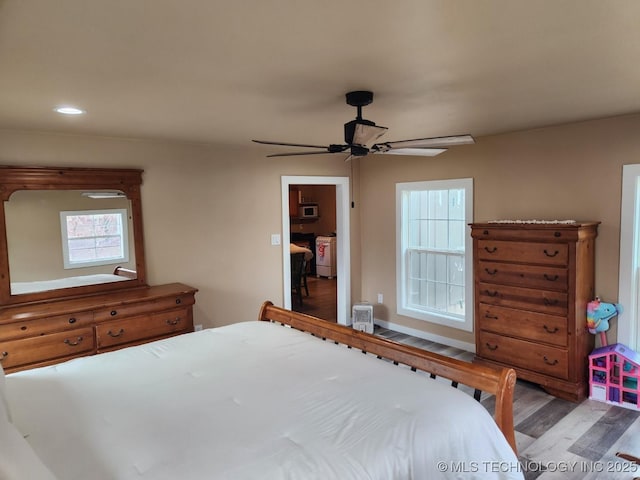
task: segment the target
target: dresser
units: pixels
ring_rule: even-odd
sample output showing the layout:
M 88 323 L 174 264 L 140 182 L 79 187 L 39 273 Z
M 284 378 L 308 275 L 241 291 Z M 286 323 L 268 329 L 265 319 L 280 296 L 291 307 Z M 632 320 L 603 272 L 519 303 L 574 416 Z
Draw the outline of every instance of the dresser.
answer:
M 45 303 L 23 304 L 0 308 L 0 363 L 7 373 L 61 362 L 75 357 L 91 355 L 193 331 L 193 311 L 196 289 L 180 283 L 125 289 L 113 292 L 49 301 Z
M 474 250 L 475 323 L 476 347 L 475 362 L 515 368 L 518 377 L 538 384 L 551 394 L 572 401 L 579 401 L 586 397 L 588 386 L 588 356 L 594 348 L 594 337 L 586 328 L 586 304 L 595 297 L 594 286 L 595 241 L 599 222 L 553 223 L 512 223 L 492 222 L 471 224 Z

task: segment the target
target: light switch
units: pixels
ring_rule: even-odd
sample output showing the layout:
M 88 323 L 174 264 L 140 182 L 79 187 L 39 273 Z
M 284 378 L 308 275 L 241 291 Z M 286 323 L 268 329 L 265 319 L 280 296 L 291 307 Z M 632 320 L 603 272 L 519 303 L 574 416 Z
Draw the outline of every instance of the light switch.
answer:
M 271 245 L 280 245 L 281 243 L 281 238 L 280 234 L 272 234 L 271 237 Z

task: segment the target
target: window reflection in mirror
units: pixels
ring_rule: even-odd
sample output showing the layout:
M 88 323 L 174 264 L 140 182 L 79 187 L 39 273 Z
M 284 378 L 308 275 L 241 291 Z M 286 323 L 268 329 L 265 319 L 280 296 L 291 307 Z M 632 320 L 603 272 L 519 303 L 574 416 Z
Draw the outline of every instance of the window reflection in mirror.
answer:
M 78 190 L 20 190 L 13 193 L 10 198 L 4 205 L 5 210 L 11 294 L 16 295 L 80 286 L 130 280 L 128 276 L 114 275 L 114 271 L 118 265 L 129 271 L 134 271 L 136 263 L 135 255 L 130 201 L 120 192 L 90 192 Z M 65 255 L 60 212 L 109 211 L 126 211 L 125 220 L 128 225 L 128 237 L 124 243 L 128 245 L 128 252 L 118 258 L 101 262 L 95 266 L 80 266 L 76 268 L 65 268 Z M 92 247 L 98 252 L 101 243 L 114 242 L 113 238 L 108 238 L 111 231 L 103 226 L 98 225 L 92 230 L 88 230 L 86 243 L 89 251 Z

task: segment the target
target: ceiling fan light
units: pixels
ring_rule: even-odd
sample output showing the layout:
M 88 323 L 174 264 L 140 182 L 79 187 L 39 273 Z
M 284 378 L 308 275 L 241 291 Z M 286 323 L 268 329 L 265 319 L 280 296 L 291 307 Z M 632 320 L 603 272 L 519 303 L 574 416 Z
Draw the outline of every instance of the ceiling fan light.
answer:
M 368 125 L 359 123 L 356 124 L 352 143 L 358 145 L 366 145 L 376 140 L 382 136 L 388 129 L 387 127 L 383 127 L 372 125 Z
M 388 154 L 401 155 L 426 156 L 432 157 L 440 154 L 446 151 L 446 148 L 441 149 L 429 148 L 401 148 L 397 149 L 395 148 L 388 150 L 384 151 L 380 151 L 380 153 Z

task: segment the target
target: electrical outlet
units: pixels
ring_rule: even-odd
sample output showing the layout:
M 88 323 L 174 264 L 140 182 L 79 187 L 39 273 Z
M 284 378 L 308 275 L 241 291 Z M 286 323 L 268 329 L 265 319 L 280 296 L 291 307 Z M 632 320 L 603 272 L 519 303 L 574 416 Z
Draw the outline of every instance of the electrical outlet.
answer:
M 203 329 L 203 325 L 201 324 L 197 324 L 195 325 L 194 326 L 194 331 L 201 331 Z
M 377 303 L 379 304 L 383 304 L 383 295 L 382 293 L 378 293 L 377 296 Z

